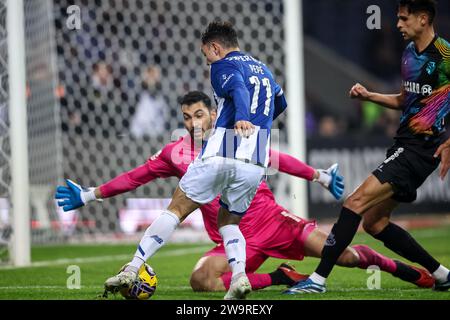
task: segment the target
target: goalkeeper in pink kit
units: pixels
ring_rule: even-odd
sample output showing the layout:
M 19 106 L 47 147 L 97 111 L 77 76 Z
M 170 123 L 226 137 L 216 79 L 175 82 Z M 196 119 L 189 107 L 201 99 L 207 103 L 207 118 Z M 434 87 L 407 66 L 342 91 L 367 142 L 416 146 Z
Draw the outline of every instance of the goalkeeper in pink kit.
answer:
M 246 214 L 242 219 L 239 226 L 246 240 L 246 272 L 253 290 L 261 289 L 272 285 L 292 285 L 308 276 L 296 272 L 290 264 L 283 263 L 274 272 L 266 274 L 255 273 L 268 257 L 293 260 L 302 260 L 304 256 L 320 257 L 327 235 L 317 227 L 315 222 L 302 219 L 277 204 L 272 193 L 266 183 L 262 182 Z M 56 198 L 60 200 L 58 204 L 66 211 L 73 210 L 97 199 L 107 198 L 133 190 L 157 178 L 177 177 L 181 178 L 186 172 L 189 165 L 201 150 L 202 142 L 215 120 L 217 115 L 208 96 L 201 92 L 194 91 L 187 94 L 180 100 L 185 126 L 189 134 L 175 142 L 168 144 L 144 164 L 111 180 L 97 188 L 84 188 L 67 179 L 68 186 L 61 186 L 57 188 Z M 200 259 L 192 272 L 190 281 L 193 291 L 225 291 L 229 288 L 232 275 L 217 224 L 217 217 L 220 205 L 218 197 L 200 208 L 208 235 L 217 245 Z M 415 284 L 420 287 L 433 287 L 434 280 L 426 270 L 413 267 L 386 257 L 364 245 L 357 245 L 346 249 L 338 259 L 338 264 L 347 267 L 356 267 L 365 269 L 372 264 L 401 279 Z M 317 170 L 286 154 L 271 150 L 270 155 L 270 165 L 285 173 L 312 181 L 316 181 L 328 189 L 337 198 L 341 198 L 343 191 L 343 182 L 335 165 L 326 170 Z

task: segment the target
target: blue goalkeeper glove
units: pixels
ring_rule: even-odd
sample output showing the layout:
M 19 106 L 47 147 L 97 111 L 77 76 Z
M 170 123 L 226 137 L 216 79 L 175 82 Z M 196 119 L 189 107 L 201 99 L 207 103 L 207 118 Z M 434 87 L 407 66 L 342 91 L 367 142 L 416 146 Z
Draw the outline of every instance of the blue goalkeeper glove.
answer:
M 69 179 L 65 179 L 67 186 L 58 186 L 56 190 L 55 199 L 61 200 L 63 201 L 58 201 L 58 206 L 63 207 L 63 211 L 69 211 L 74 210 L 83 206 L 89 202 L 96 200 L 98 201 L 102 201 L 101 199 L 97 199 L 95 195 L 95 188 L 92 187 L 88 188 L 83 187 L 74 182 Z
M 319 173 L 319 177 L 312 181 L 318 182 L 324 187 L 329 190 L 332 195 L 338 200 L 342 197 L 344 190 L 345 186 L 344 185 L 344 177 L 339 174 L 339 167 L 337 163 L 332 165 L 332 166 L 325 170 L 323 169 L 316 169 Z

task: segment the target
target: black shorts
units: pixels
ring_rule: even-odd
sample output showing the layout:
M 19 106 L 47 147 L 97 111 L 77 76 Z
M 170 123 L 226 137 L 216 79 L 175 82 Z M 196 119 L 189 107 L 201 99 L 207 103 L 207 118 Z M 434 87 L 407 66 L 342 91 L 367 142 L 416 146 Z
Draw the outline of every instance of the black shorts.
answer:
M 387 182 L 391 184 L 394 192 L 393 199 L 400 202 L 412 202 L 416 200 L 417 196 L 417 190 L 431 173 L 438 167 L 440 160 L 433 157 L 439 144 L 432 144 L 429 146 L 422 146 L 416 149 L 414 145 L 408 145 L 397 142 L 386 152 L 386 160 L 375 170 L 372 173 L 382 184 Z

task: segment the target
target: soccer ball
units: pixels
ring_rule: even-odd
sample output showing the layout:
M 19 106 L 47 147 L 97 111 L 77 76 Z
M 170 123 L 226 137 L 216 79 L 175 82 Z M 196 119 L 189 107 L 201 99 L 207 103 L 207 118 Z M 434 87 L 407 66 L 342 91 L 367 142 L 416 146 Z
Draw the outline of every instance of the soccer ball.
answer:
M 156 274 L 153 270 L 148 264 L 144 263 L 140 268 L 138 278 L 130 287 L 126 288 L 122 288 L 120 291 L 121 295 L 127 299 L 138 300 L 146 300 L 150 298 L 154 293 L 156 289 L 157 285 L 157 279 Z M 127 263 L 121 268 L 119 272 L 123 271 L 127 267 L 129 263 Z

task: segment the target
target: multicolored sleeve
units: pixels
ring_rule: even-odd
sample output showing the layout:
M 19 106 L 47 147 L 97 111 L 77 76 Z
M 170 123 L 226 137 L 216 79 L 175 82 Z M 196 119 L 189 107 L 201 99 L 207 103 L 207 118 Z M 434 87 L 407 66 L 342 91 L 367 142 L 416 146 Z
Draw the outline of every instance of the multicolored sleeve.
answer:
M 450 43 L 445 40 L 441 38 L 439 38 L 435 43 L 436 48 L 437 48 L 442 56 L 442 60 L 441 65 L 442 63 L 441 69 L 443 73 L 442 77 L 446 77 L 446 81 L 442 84 L 446 84 L 450 83 Z

